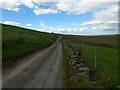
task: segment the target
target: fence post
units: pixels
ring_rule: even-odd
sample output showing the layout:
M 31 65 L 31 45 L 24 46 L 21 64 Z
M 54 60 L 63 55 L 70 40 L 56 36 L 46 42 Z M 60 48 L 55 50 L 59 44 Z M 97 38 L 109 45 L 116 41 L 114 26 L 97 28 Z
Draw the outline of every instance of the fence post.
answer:
M 77 52 L 79 48 L 78 47 L 78 40 L 77 43 Z
M 95 51 L 95 62 L 94 69 L 96 70 L 97 69 L 98 57 L 98 48 L 96 48 Z
M 82 50 L 82 57 L 84 60 L 84 55 L 85 43 L 83 43 Z

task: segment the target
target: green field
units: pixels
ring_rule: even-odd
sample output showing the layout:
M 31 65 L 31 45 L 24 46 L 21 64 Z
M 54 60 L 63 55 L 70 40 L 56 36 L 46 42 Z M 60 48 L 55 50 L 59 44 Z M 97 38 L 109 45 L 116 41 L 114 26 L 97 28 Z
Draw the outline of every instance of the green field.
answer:
M 104 47 L 99 45 L 100 46 L 91 45 L 87 44 L 83 45 L 83 43 L 71 41 L 70 43 L 72 47 L 73 47 L 77 50 L 82 53 L 82 56 L 84 60 L 86 65 L 88 66 L 90 70 L 90 74 L 92 78 L 96 80 L 98 87 L 105 87 L 107 88 L 116 87 L 118 86 L 120 82 L 118 82 L 118 75 L 119 77 L 118 72 L 118 51 L 119 53 L 118 49 L 108 47 Z M 96 71 L 94 67 L 95 63 L 95 51 L 97 47 L 98 49 L 98 58 L 97 60 L 98 62 Z
M 96 46 L 89 45 L 85 45 L 83 51 L 83 55 L 86 65 L 91 69 L 89 70 L 93 71 L 93 75 L 94 73 L 93 77 L 93 79 L 94 77 L 98 84 L 98 85 L 102 87 L 102 86 L 105 87 L 116 87 L 118 84 L 118 49 L 104 47 Z M 95 49 L 98 48 L 98 55 L 97 68 L 96 72 L 94 69 L 95 57 Z
M 3 62 L 4 63 L 8 63 L 8 61 L 12 62 L 10 60 L 14 61 L 15 60 L 19 57 L 27 55 L 28 53 L 32 53 L 33 52 L 44 48 L 47 47 L 52 44 L 57 37 L 57 35 L 53 34 L 46 33 L 42 32 L 40 32 L 33 30 L 23 28 L 19 27 L 11 26 L 2 24 L 2 50 L 3 58 L 2 56 Z
M 106 35 L 92 36 L 85 36 L 71 35 L 63 35 L 63 39 L 66 40 L 71 40 L 81 42 L 81 43 L 85 43 L 91 45 L 89 44 L 93 45 L 102 46 L 116 48 L 120 47 L 120 43 L 119 45 L 118 40 L 120 39 L 119 35 Z

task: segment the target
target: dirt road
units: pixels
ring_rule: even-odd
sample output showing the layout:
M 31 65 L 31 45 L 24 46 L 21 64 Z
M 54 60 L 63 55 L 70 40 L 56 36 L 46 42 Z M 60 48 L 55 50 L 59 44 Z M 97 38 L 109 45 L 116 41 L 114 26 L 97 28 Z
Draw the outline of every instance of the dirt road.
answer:
M 62 84 L 63 80 L 62 78 L 62 74 L 61 61 L 62 63 L 61 43 L 57 42 L 55 43 L 46 49 L 43 50 L 25 58 L 19 62 L 18 62 L 14 68 L 5 70 L 3 72 L 3 88 L 62 88 Z

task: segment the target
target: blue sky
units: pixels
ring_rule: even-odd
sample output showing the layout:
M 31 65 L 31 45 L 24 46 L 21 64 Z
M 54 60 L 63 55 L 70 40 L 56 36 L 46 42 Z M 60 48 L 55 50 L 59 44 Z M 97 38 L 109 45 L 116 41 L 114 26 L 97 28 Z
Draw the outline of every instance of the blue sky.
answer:
M 111 2 L 94 2 L 94 0 L 93 0 L 92 4 L 89 4 L 88 0 L 84 0 L 78 1 L 79 0 L 68 2 L 62 2 L 58 0 L 58 2 L 50 2 L 50 3 L 44 0 L 41 3 L 40 0 L 29 0 L 26 2 L 22 0 L 11 0 L 11 3 L 8 3 L 9 0 L 3 0 L 5 1 L 1 1 L 0 5 L 2 10 L 2 18 L 0 18 L 0 22 L 6 24 L 18 26 L 33 29 L 39 31 L 48 32 L 52 32 L 65 34 L 84 35 L 91 35 L 116 34 L 118 31 L 117 23 L 118 25 L 117 17 L 118 7 L 117 0 L 114 2 L 111 0 Z

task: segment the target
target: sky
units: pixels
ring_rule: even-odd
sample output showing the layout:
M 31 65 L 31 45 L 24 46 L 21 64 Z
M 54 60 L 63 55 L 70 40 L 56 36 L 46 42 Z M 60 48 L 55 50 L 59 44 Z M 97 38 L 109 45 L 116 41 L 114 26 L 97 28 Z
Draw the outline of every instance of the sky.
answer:
M 0 17 L 0 23 L 6 24 L 9 25 L 19 26 L 21 27 L 33 29 L 38 31 L 47 32 L 51 32 L 63 34 L 82 35 L 100 35 L 113 34 L 117 34 L 118 32 L 118 1 L 120 0 L 25 0 L 0 0 L 0 7 L 2 12 Z

